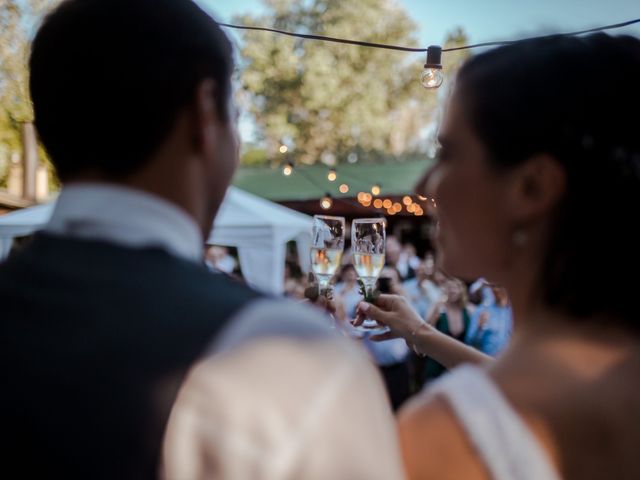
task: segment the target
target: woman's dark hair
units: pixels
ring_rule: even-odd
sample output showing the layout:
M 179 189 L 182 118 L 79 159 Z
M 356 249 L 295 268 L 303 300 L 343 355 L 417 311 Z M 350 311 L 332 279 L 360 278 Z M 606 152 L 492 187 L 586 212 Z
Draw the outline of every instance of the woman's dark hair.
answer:
M 40 137 L 61 179 L 66 180 L 86 171 L 95 171 L 114 178 L 124 177 L 142 167 L 166 138 L 172 128 L 180 110 L 194 101 L 198 84 L 208 77 L 216 83 L 215 99 L 220 118 L 227 122 L 229 113 L 227 109 L 233 65 L 231 44 L 215 21 L 190 0 L 66 0 L 46 18 L 33 43 L 30 61 L 30 89 L 35 111 L 35 124 Z
M 515 166 L 536 154 L 550 154 L 564 167 L 567 177 L 567 192 L 556 212 L 540 282 L 541 293 L 547 306 L 578 316 L 611 315 L 639 327 L 636 277 L 640 272 L 640 84 L 640 41 L 632 37 L 596 34 L 583 37 L 556 36 L 519 42 L 478 55 L 470 59 L 459 72 L 456 89 L 464 104 L 475 131 L 488 150 L 489 160 L 496 168 L 505 169 Z

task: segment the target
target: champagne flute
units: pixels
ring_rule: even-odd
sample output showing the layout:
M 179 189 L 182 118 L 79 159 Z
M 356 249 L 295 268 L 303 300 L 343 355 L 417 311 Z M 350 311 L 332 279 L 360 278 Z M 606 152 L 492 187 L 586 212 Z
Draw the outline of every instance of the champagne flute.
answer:
M 355 219 L 352 224 L 352 249 L 354 266 L 365 289 L 365 299 L 372 298 L 378 277 L 385 263 L 385 241 L 386 237 L 385 226 L 385 220 L 381 218 L 370 218 L 366 219 Z M 360 326 L 355 328 L 361 332 L 382 333 L 389 331 L 388 327 L 384 327 L 373 320 L 367 318 Z
M 313 219 L 311 257 L 311 263 L 312 269 L 318 281 L 320 294 L 329 297 L 331 296 L 331 292 L 330 281 L 340 265 L 344 248 L 345 234 L 345 221 L 344 217 L 340 217 L 319 215 L 315 215 Z

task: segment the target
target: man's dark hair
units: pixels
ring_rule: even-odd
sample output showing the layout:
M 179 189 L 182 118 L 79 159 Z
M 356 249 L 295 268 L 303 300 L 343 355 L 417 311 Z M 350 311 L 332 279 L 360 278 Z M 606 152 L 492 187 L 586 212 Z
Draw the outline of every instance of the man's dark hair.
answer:
M 66 0 L 46 18 L 33 43 L 30 61 L 30 89 L 34 107 L 37 132 L 63 181 L 88 171 L 97 172 L 113 179 L 125 177 L 143 166 L 160 146 L 172 128 L 180 110 L 195 100 L 196 89 L 201 81 L 208 78 L 216 83 L 215 99 L 218 113 L 223 121 L 229 121 L 228 102 L 233 64 L 231 44 L 214 20 L 190 0 Z
M 539 285 L 540 291 L 547 306 L 583 317 L 605 314 L 639 329 L 636 278 L 640 265 L 640 232 L 637 221 L 640 210 L 640 137 L 637 120 L 640 109 L 640 41 L 630 36 L 613 37 L 602 33 L 583 37 L 557 36 L 519 42 L 475 56 L 461 68 L 456 86 L 476 133 L 488 151 L 489 161 L 496 169 L 509 170 L 537 154 L 549 154 L 561 164 L 567 175 L 567 192 L 555 214 Z

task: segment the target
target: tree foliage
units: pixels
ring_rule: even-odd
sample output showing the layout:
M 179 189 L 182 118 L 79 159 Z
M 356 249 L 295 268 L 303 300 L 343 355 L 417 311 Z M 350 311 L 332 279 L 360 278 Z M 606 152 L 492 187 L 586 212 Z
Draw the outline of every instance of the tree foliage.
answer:
M 306 163 L 343 161 L 352 153 L 366 156 L 367 152 L 396 155 L 405 154 L 421 150 L 420 131 L 430 122 L 437 100 L 437 93 L 423 89 L 418 80 L 424 61 L 423 55 L 293 38 L 265 32 L 243 31 L 241 49 L 242 70 L 240 78 L 246 101 L 244 107 L 253 115 L 262 141 L 270 158 L 278 158 L 277 149 L 282 142 L 286 143 L 297 160 Z M 356 2 L 337 0 L 264 0 L 267 10 L 263 16 L 246 15 L 233 20 L 248 25 L 271 26 L 278 29 L 389 44 L 416 46 L 416 24 L 398 4 L 390 0 L 364 0 Z
M 36 25 L 45 12 L 57 4 L 59 0 L 0 0 L 0 183 L 4 178 L 9 159 L 12 153 L 20 151 L 20 123 L 27 121 L 31 121 L 33 116 L 30 99 L 28 93 L 28 55 L 30 43 Z

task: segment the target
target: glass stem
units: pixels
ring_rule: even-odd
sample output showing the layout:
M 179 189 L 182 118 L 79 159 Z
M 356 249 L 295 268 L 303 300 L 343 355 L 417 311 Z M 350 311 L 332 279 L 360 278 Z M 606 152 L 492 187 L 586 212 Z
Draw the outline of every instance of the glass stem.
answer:
M 368 300 L 372 299 L 375 289 L 375 285 L 376 285 L 375 281 L 373 282 L 366 282 L 365 285 L 365 299 Z

